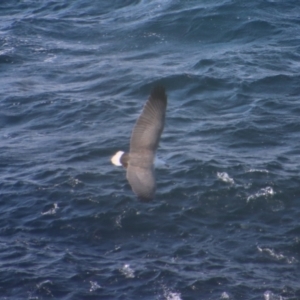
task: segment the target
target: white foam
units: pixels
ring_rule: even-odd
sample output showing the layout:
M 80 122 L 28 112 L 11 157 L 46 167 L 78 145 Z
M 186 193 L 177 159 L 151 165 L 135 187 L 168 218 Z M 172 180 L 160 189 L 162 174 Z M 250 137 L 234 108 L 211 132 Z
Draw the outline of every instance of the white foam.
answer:
M 45 212 L 40 213 L 43 215 L 52 215 L 56 213 L 59 208 L 57 204 L 58 203 L 54 203 L 54 207 L 49 210 Z
M 120 270 L 121 273 L 127 278 L 133 278 L 135 277 L 134 272 L 134 271 L 130 266 L 129 264 L 125 264 Z
M 230 297 L 228 293 L 227 292 L 223 292 L 221 296 L 221 299 L 230 299 Z
M 164 298 L 167 300 L 182 300 L 181 295 L 180 293 L 176 292 L 170 291 L 170 289 L 164 285 L 162 285 L 163 290 L 164 294 Z
M 91 287 L 90 288 L 90 292 L 96 291 L 98 289 L 103 288 L 96 282 L 90 281 Z
M 121 160 L 121 156 L 125 153 L 122 151 L 118 151 L 111 159 L 112 164 L 116 165 L 117 166 L 122 166 Z
M 253 172 L 265 173 L 269 173 L 269 171 L 265 169 L 250 169 L 248 172 L 252 173 Z
M 123 215 L 122 214 L 118 216 L 117 216 L 115 220 L 116 226 L 120 228 L 122 228 L 122 221 Z
M 166 295 L 165 295 L 167 300 L 181 300 L 181 294 L 179 293 L 170 292 Z
M 14 48 L 10 47 L 12 48 L 7 48 L 3 50 L 0 51 L 0 55 L 6 55 L 10 53 L 13 53 L 14 52 Z
M 284 298 L 282 296 L 278 295 L 275 294 L 270 291 L 266 291 L 264 294 L 264 299 L 267 300 L 284 300 Z
M 295 257 L 290 258 L 282 254 L 280 254 L 276 253 L 273 249 L 267 248 L 262 248 L 258 246 L 257 245 L 257 248 L 261 253 L 265 253 L 271 257 L 277 260 L 283 260 L 287 262 L 288 264 L 292 264 L 293 263 L 298 261 L 294 258 Z
M 234 179 L 230 177 L 229 176 L 226 172 L 217 172 L 217 174 L 218 178 L 222 180 L 222 181 L 227 183 L 234 184 Z
M 38 288 L 42 288 L 41 287 L 48 284 L 53 285 L 52 281 L 50 280 L 45 280 L 41 282 L 36 285 Z
M 258 198 L 262 196 L 271 196 L 275 194 L 274 189 L 273 191 L 272 187 L 266 187 L 261 189 L 256 193 L 252 195 L 251 195 L 247 198 L 247 202 L 249 202 L 251 200 Z
M 53 287 L 53 282 L 50 280 L 46 280 L 41 282 L 37 284 L 36 285 L 37 289 L 42 291 L 42 290 L 47 293 L 47 295 L 51 297 L 52 298 L 54 297 L 52 293 L 50 288 L 51 288 L 52 285 Z
M 68 180 L 68 182 L 73 188 L 79 184 L 82 183 L 80 180 L 72 177 Z

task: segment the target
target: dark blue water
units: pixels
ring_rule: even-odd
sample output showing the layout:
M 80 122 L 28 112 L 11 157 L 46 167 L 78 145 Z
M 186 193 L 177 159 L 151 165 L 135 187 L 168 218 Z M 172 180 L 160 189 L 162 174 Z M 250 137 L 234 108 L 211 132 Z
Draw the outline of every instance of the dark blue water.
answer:
M 296 0 L 212 1 L 147 1 L 120 0 L 110 1 L 54 1 L 13 0 L 0 2 L 0 288 L 1 299 L 223 299 L 296 300 L 300 299 L 300 70 L 300 4 Z M 125 171 L 110 164 L 110 157 L 118 150 L 128 150 L 131 130 L 152 87 L 158 84 L 165 85 L 169 98 L 166 125 L 157 154 L 170 166 L 157 169 L 157 190 L 155 202 L 138 203 L 126 180 Z

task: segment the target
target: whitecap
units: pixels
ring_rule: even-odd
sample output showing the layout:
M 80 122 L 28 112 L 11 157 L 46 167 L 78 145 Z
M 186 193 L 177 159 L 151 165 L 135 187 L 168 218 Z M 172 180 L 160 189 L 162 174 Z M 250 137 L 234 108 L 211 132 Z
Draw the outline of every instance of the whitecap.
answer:
M 223 292 L 221 296 L 221 299 L 230 299 L 230 297 L 228 293 L 227 292 Z
M 276 295 L 270 291 L 266 291 L 264 294 L 264 299 L 267 300 L 283 300 L 285 299 L 281 296 Z
M 182 300 L 181 295 L 180 293 L 171 291 L 169 288 L 164 285 L 162 285 L 164 296 L 165 299 L 168 300 Z
M 217 174 L 218 178 L 222 180 L 222 181 L 227 183 L 234 184 L 234 179 L 230 177 L 229 176 L 226 172 L 217 172 Z
M 259 191 L 252 195 L 248 196 L 247 201 L 248 203 L 251 200 L 258 198 L 262 196 L 273 196 L 275 193 L 273 189 L 271 188 L 273 187 L 265 187 L 267 188 L 263 188 L 259 190 Z
M 181 294 L 179 293 L 169 292 L 166 296 L 165 294 L 166 299 L 169 300 L 181 300 Z
M 51 280 L 45 280 L 37 284 L 36 285 L 37 289 L 43 291 L 49 296 L 53 298 L 53 295 L 51 291 L 49 286 L 52 286 L 53 284 Z
M 38 289 L 39 288 L 40 288 L 44 286 L 45 285 L 49 285 L 47 284 L 53 285 L 53 284 L 51 280 L 45 280 L 41 282 L 36 285 Z
M 54 203 L 54 207 L 49 210 L 45 212 L 41 212 L 42 215 L 52 215 L 56 213 L 59 208 L 57 203 Z
M 120 215 L 116 217 L 115 222 L 116 226 L 120 228 L 122 228 L 122 222 L 121 224 L 123 216 L 124 215 Z
M 91 287 L 90 288 L 90 292 L 96 291 L 98 289 L 103 288 L 96 282 L 90 281 Z
M 265 173 L 269 173 L 269 171 L 265 169 L 251 169 L 248 171 L 247 172 L 253 173 L 251 172 Z
M 267 248 L 262 248 L 258 246 L 257 245 L 257 249 L 262 253 L 265 253 L 271 257 L 277 260 L 283 260 L 289 264 L 291 264 L 298 261 L 294 258 L 295 257 L 290 258 L 280 253 L 279 254 L 274 251 L 273 249 Z
M 5 49 L 0 51 L 0 55 L 7 55 L 14 52 L 15 49 L 12 47 L 8 48 Z
M 78 179 L 72 177 L 68 180 L 68 184 L 70 184 L 73 188 L 82 183 L 83 182 Z
M 134 272 L 134 271 L 130 266 L 129 264 L 125 264 L 120 270 L 121 273 L 127 278 L 133 278 L 135 277 Z

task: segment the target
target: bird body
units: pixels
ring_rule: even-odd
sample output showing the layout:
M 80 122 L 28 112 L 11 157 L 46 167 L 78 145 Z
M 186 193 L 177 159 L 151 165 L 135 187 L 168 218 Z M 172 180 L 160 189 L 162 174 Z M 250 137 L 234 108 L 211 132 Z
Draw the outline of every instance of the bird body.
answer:
M 119 166 L 122 165 L 127 169 L 126 177 L 133 191 L 141 201 L 149 201 L 153 199 L 156 191 L 156 184 L 154 166 L 155 153 L 159 143 L 160 137 L 164 127 L 167 102 L 167 97 L 165 93 L 165 89 L 160 86 L 156 86 L 152 91 L 133 129 L 130 141 L 130 148 L 129 153 L 125 153 L 122 151 L 118 151 L 111 159 L 112 163 Z

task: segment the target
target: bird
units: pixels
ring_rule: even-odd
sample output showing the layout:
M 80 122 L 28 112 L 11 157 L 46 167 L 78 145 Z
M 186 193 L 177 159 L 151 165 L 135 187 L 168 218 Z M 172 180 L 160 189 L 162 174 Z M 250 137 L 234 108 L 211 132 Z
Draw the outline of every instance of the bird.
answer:
M 126 177 L 130 185 L 132 190 L 139 200 L 143 202 L 148 202 L 154 199 L 156 188 L 156 183 L 154 165 L 155 154 L 159 143 L 160 138 L 164 128 L 167 103 L 167 95 L 166 95 L 164 86 L 155 86 L 152 90 L 149 97 L 144 106 L 141 113 L 136 122 L 131 135 L 129 153 L 125 153 L 124 151 L 118 151 L 111 159 L 112 164 L 126 168 Z

